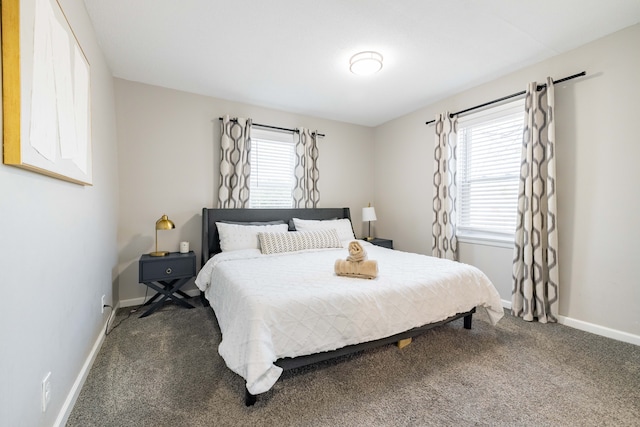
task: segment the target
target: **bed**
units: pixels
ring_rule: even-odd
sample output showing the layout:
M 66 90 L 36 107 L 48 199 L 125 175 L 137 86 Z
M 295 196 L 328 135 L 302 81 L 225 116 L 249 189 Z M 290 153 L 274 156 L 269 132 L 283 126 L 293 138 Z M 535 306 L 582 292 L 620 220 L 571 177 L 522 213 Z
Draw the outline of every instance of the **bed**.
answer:
M 379 247 L 360 241 L 370 260 L 375 260 L 380 270 L 374 280 L 339 276 L 334 273 L 334 262 L 347 256 L 349 243 L 354 237 L 349 208 L 281 209 L 204 209 L 202 213 L 202 267 L 196 279 L 203 301 L 212 307 L 223 335 L 218 350 L 229 368 L 244 378 L 246 383 L 245 402 L 247 406 L 254 404 L 258 395 L 267 391 L 274 385 L 283 371 L 414 337 L 429 329 L 463 317 L 464 328 L 471 329 L 472 315 L 478 307 L 485 309 L 494 324 L 503 316 L 499 294 L 487 277 L 475 267 L 451 261 Z M 283 246 L 273 249 L 268 239 L 256 244 L 257 235 L 260 239 L 275 238 L 289 240 Z M 326 239 L 318 238 L 309 246 L 296 239 L 304 234 L 310 236 L 331 235 Z M 288 245 L 297 241 L 294 251 Z

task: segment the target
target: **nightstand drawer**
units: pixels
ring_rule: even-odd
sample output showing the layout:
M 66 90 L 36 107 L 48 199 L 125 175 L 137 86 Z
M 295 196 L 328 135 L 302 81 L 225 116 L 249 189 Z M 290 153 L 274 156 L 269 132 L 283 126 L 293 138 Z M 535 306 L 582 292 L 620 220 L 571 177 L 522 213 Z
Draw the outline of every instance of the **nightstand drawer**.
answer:
M 193 251 L 186 254 L 172 253 L 163 257 L 152 257 L 148 255 L 143 255 L 139 264 L 139 282 L 145 282 L 163 280 L 168 280 L 185 277 L 191 277 L 195 275 L 196 266 L 195 265 L 195 255 Z

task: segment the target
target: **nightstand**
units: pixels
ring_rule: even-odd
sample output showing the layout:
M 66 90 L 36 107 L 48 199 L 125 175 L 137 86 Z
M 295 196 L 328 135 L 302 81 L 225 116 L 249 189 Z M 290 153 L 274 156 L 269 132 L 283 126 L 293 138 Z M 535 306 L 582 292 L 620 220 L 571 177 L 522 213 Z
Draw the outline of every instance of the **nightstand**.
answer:
M 391 249 L 393 249 L 393 240 L 380 238 L 374 238 L 368 242 L 371 243 L 371 244 Z
M 158 292 L 154 296 L 145 303 L 144 306 L 152 304 L 148 310 L 139 317 L 143 318 L 155 312 L 168 298 L 186 308 L 195 308 L 184 300 L 191 297 L 179 289 L 196 275 L 196 257 L 194 251 L 186 253 L 173 252 L 168 255 L 159 257 L 151 256 L 147 254 L 141 256 L 139 262 L 139 282 Z

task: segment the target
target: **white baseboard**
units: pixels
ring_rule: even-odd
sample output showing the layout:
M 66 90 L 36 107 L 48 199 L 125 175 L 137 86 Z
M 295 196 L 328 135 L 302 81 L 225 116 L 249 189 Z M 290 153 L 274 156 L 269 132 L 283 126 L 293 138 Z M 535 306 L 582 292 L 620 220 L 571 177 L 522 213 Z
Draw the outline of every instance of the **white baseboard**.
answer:
M 558 323 L 570 327 L 587 332 L 628 343 L 640 346 L 640 336 L 617 330 L 583 321 L 564 316 L 558 316 Z M 503 307 L 507 309 L 511 309 L 511 301 L 502 300 Z
M 125 307 L 138 306 L 144 304 L 151 295 L 147 297 L 141 297 L 124 300 L 119 301 L 119 307 Z M 183 292 L 192 297 L 199 296 L 200 294 L 200 289 L 192 289 L 190 290 L 184 290 Z
M 66 425 L 67 422 L 73 408 L 97 355 L 105 339 L 105 331 L 108 324 L 113 321 L 120 304 L 116 302 L 107 320 L 102 326 L 95 342 L 70 391 L 55 421 L 54 426 L 57 427 Z
M 640 346 L 640 336 L 617 330 L 583 321 L 563 316 L 558 316 L 558 323 L 577 329 L 620 341 Z

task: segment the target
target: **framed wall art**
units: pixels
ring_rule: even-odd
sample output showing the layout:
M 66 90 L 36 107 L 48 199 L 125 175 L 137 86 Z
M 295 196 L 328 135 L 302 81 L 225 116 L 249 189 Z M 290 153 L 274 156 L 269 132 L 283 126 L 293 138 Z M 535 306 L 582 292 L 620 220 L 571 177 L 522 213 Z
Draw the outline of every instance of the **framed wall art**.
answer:
M 3 0 L 1 4 L 2 22 L 3 143 L 3 163 L 82 185 L 92 185 L 92 166 L 90 100 L 90 65 L 62 9 L 56 0 Z

